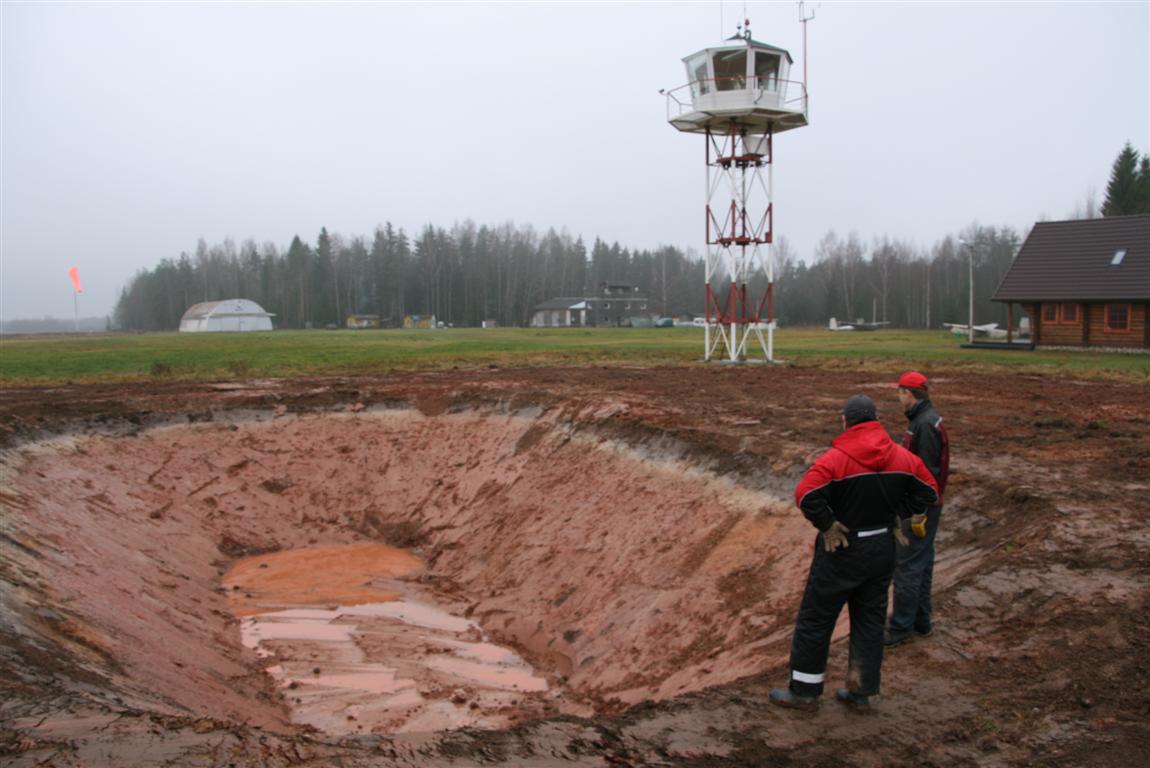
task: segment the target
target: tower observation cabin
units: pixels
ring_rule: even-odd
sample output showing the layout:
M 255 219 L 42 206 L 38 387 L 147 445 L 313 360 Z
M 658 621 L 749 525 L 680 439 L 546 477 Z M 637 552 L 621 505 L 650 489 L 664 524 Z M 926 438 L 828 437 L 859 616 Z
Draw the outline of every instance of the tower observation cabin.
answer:
M 667 93 L 668 121 L 681 132 L 704 133 L 709 129 L 724 131 L 732 120 L 749 133 L 779 132 L 807 125 L 807 97 L 803 83 L 787 80 L 792 60 L 788 51 L 752 39 L 747 31 L 684 58 L 689 83 Z

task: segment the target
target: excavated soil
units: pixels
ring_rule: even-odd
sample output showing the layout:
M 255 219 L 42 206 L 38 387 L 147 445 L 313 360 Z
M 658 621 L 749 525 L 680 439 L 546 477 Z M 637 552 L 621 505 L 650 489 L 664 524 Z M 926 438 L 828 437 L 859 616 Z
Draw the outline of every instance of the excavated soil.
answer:
M 493 369 L 379 377 L 23 389 L 0 393 L 0 581 L 0 755 L 5 765 L 861 765 L 1135 765 L 1150 750 L 1150 513 L 1150 387 L 1128 384 L 933 371 L 937 404 L 950 425 L 954 458 L 935 576 L 936 633 L 889 652 L 874 713 L 860 717 L 826 702 L 815 716 L 773 709 L 766 692 L 785 681 L 790 632 L 815 536 L 789 500 L 797 478 L 836 433 L 838 403 L 854 391 L 874 395 L 892 435 L 903 429 L 894 394 L 872 376 L 840 371 L 696 366 L 671 368 Z M 830 680 L 845 673 L 845 615 L 831 653 Z

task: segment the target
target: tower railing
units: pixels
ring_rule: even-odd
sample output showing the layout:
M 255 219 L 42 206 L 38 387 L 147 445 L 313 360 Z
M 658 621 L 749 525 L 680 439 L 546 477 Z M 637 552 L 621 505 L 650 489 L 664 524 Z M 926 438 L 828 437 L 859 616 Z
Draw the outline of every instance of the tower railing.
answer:
M 807 114 L 807 94 L 802 81 L 780 80 L 773 78 L 751 78 L 750 88 L 743 77 L 724 77 L 695 80 L 665 92 L 668 122 L 694 111 L 700 111 L 697 102 L 721 100 L 730 102 L 731 109 L 742 105 L 751 108 L 758 107 L 803 115 Z M 766 96 L 771 96 L 770 103 L 763 103 Z

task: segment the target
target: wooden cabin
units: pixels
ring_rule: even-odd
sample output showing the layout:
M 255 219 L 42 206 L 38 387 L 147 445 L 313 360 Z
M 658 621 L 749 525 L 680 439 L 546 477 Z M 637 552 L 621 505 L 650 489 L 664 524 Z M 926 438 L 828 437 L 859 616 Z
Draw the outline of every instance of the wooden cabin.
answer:
M 992 298 L 1008 304 L 1013 326 L 1013 304 L 1018 303 L 1030 318 L 1031 340 L 1035 346 L 1071 346 L 1113 348 L 1150 348 L 1150 214 L 1092 219 L 1036 223 Z

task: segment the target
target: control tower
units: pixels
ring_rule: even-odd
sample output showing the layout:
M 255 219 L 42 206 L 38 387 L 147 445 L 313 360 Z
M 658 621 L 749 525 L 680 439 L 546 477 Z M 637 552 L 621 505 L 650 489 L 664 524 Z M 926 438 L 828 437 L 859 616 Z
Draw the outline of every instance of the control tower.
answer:
M 734 362 L 757 358 L 760 350 L 765 361 L 773 361 L 774 305 L 774 228 L 773 151 L 775 134 L 808 125 L 806 83 L 788 80 L 793 61 L 788 51 L 753 39 L 747 20 L 737 35 L 683 58 L 689 82 L 666 93 L 669 124 L 682 132 L 700 134 L 705 137 L 706 194 L 705 208 L 706 262 L 705 358 Z M 748 283 L 759 274 L 766 276 L 765 289 L 760 296 L 749 292 Z M 724 297 L 716 281 L 730 280 Z

